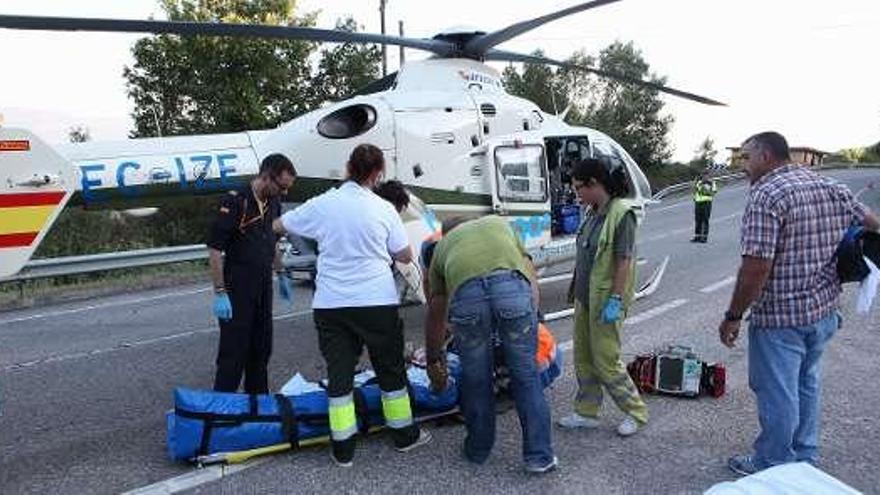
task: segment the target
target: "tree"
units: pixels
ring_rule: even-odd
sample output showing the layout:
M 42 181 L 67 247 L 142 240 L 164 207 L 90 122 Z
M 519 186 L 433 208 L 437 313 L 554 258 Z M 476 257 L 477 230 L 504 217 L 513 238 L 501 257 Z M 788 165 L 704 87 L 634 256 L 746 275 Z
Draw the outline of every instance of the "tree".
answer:
M 560 113 L 567 107 L 569 98 L 554 70 L 546 64 L 524 63 L 522 74 L 512 64 L 507 66 L 502 74 L 502 80 L 508 92 L 534 102 L 542 111 L 552 114 Z M 542 50 L 534 51 L 532 55 L 540 57 L 544 56 Z
M 714 147 L 714 140 L 710 137 L 706 137 L 701 143 L 695 151 L 696 154 L 690 165 L 700 170 L 703 170 L 713 165 L 718 152 Z
M 313 79 L 311 85 L 315 90 L 313 100 L 318 104 L 327 101 L 338 101 L 349 97 L 380 77 L 381 51 L 377 45 L 364 45 L 349 43 L 343 43 L 332 48 L 321 50 L 321 57 L 317 73 Z M 356 32 L 359 28 L 354 19 L 349 17 L 344 20 L 338 20 L 335 29 L 350 32 Z
M 840 153 L 843 157 L 846 162 L 853 163 L 858 163 L 863 162 L 866 154 L 866 148 L 857 147 L 855 148 L 849 148 L 841 150 Z
M 196 36 L 159 35 L 138 40 L 133 49 L 134 65 L 124 69 L 128 93 L 135 103 L 133 137 L 157 135 L 156 119 L 163 135 L 240 131 L 246 129 L 270 128 L 314 108 L 315 102 L 308 89 L 311 72 L 309 57 L 315 49 L 315 43 L 290 40 Z M 162 0 L 162 7 L 171 21 L 223 22 L 300 26 L 314 26 L 315 14 L 294 17 L 294 0 Z
M 90 132 L 88 128 L 82 125 L 78 125 L 69 128 L 68 134 L 68 138 L 71 143 L 82 143 L 91 140 Z
M 609 135 L 624 147 L 638 164 L 649 167 L 660 165 L 669 159 L 671 153 L 667 137 L 674 117 L 668 115 L 661 115 L 664 105 L 656 90 L 603 78 L 598 80 L 590 102 L 587 106 L 584 123 Z M 618 41 L 608 46 L 600 53 L 598 67 L 603 70 L 664 85 L 666 79 L 649 72 L 649 66 L 632 42 L 622 43 Z
M 503 80 L 508 92 L 534 102 L 547 113 L 556 113 L 570 107 L 566 120 L 570 124 L 592 127 L 607 134 L 620 143 L 640 165 L 650 166 L 664 163 L 671 155 L 667 136 L 674 118 L 668 115 L 661 115 L 664 103 L 658 96 L 657 91 L 609 79 L 599 78 L 576 69 L 562 69 L 555 71 L 546 65 L 526 63 L 520 73 L 512 64 L 503 70 Z M 576 52 L 567 62 L 584 66 L 596 66 L 600 69 L 662 84 L 665 80 L 649 72 L 649 66 L 632 43 L 615 42 L 601 52 L 597 64 L 595 59 L 582 51 Z

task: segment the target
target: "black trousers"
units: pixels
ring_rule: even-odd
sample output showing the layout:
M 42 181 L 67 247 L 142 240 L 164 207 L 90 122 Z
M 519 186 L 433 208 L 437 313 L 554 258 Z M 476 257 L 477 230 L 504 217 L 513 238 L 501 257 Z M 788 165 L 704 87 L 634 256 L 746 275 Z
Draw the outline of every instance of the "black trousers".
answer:
M 271 272 L 264 274 L 256 273 L 252 270 L 238 268 L 227 273 L 227 282 L 232 308 L 232 320 L 219 320 L 220 330 L 220 338 L 214 387 L 214 391 L 237 392 L 244 373 L 244 392 L 254 394 L 268 394 L 268 364 L 271 354 L 273 341 Z
M 695 239 L 706 241 L 709 233 L 709 222 L 711 214 L 712 205 L 712 201 L 707 201 L 703 202 L 695 202 Z
M 398 314 L 398 305 L 388 306 L 354 307 L 323 309 L 315 309 L 313 314 L 318 336 L 320 350 L 326 363 L 328 376 L 328 397 L 342 397 L 352 392 L 354 372 L 364 346 L 366 347 L 381 390 L 391 392 L 407 388 L 407 382 L 404 355 L 403 323 Z M 414 424 L 408 427 L 390 430 L 395 444 L 400 447 L 409 445 L 417 439 L 419 434 L 418 427 Z M 334 443 L 334 452 L 338 460 L 350 459 L 354 451 L 354 436 L 347 440 Z

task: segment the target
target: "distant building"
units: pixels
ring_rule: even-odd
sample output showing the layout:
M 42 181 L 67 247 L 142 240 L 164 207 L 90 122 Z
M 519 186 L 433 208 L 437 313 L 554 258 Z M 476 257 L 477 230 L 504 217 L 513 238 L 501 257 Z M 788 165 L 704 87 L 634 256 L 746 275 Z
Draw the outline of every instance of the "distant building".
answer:
M 822 164 L 825 156 L 830 153 L 807 147 L 790 147 L 790 154 L 792 162 L 810 166 L 817 166 Z M 725 148 L 731 153 L 731 166 L 738 167 L 742 167 L 741 147 L 729 147 Z

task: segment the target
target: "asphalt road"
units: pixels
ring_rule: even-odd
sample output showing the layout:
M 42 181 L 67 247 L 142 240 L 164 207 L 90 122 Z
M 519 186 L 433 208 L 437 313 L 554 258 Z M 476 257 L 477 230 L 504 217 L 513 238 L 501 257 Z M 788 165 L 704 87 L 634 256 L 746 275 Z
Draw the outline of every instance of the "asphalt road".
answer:
M 395 453 L 382 434 L 360 442 L 354 469 L 335 469 L 323 448 L 279 455 L 192 490 L 205 493 L 474 492 L 503 493 L 555 492 L 566 493 L 668 493 L 701 492 L 716 482 L 732 479 L 724 464 L 729 455 L 748 452 L 757 427 L 754 399 L 747 385 L 745 341 L 732 351 L 717 342 L 716 327 L 729 298 L 738 261 L 738 224 L 747 189 L 743 183 L 722 189 L 714 205 L 709 244 L 690 244 L 693 217 L 688 199 L 672 199 L 651 208 L 640 234 L 639 254 L 648 261 L 640 269 L 645 274 L 667 255 L 671 260 L 659 291 L 635 305 L 622 338 L 626 358 L 672 343 L 693 345 L 707 361 L 720 360 L 728 366 L 728 394 L 721 398 L 693 400 L 648 396 L 651 421 L 637 436 L 621 440 L 613 431 L 622 415 L 609 403 L 603 412 L 603 428 L 590 432 L 553 431 L 561 469 L 540 478 L 521 473 L 519 427 L 512 411 L 499 417 L 497 445 L 489 462 L 480 468 L 467 465 L 458 454 L 465 430 L 460 426 L 433 426 L 433 446 L 406 454 Z M 211 387 L 218 331 L 210 313 L 211 294 L 206 286 L 187 286 L 164 290 L 132 293 L 70 304 L 0 314 L 0 493 L 117 493 L 193 472 L 192 466 L 170 463 L 165 452 L 164 412 L 171 406 L 173 386 Z M 880 402 L 880 384 L 875 378 L 880 310 L 867 315 L 854 315 L 852 287 L 842 299 L 846 324 L 829 346 L 825 359 L 823 451 L 822 469 L 865 493 L 880 493 L 880 428 L 876 420 Z M 275 350 L 270 368 L 272 386 L 278 388 L 297 370 L 314 379 L 324 374 L 308 306 L 308 288 L 301 286 L 293 307 L 276 300 Z M 568 413 L 575 386 L 569 350 L 564 374 L 547 394 L 555 417 Z M 564 309 L 565 281 L 542 286 L 542 308 L 547 313 Z M 856 191 L 880 176 L 880 171 L 830 171 Z M 406 308 L 407 340 L 421 343 L 421 308 Z M 550 326 L 561 344 L 571 339 L 571 320 L 559 320 Z M 872 190 L 862 196 L 876 210 L 880 205 L 880 194 Z

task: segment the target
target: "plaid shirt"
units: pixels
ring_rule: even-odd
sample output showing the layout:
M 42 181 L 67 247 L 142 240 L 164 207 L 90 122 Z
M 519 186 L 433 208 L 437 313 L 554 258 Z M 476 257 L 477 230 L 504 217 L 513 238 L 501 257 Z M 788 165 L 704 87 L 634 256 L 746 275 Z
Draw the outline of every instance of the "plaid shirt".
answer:
M 847 228 L 855 220 L 863 222 L 867 209 L 856 200 L 846 186 L 797 165 L 789 164 L 770 171 L 752 185 L 742 220 L 741 255 L 773 260 L 772 269 L 763 292 L 752 307 L 751 322 L 757 327 L 774 328 L 808 325 L 814 323 L 835 310 L 841 289 L 836 270 L 835 251 Z

